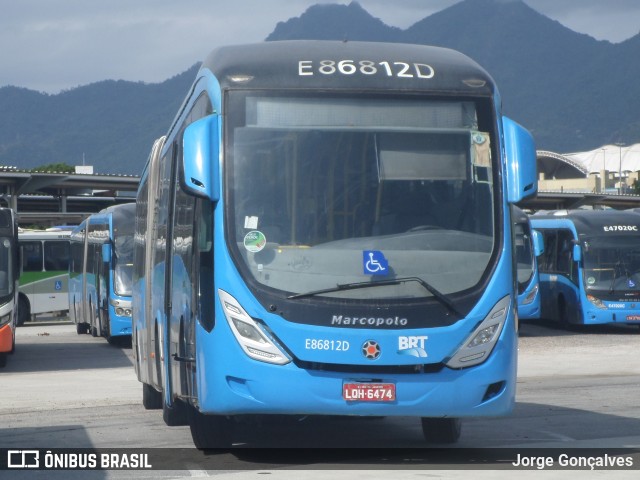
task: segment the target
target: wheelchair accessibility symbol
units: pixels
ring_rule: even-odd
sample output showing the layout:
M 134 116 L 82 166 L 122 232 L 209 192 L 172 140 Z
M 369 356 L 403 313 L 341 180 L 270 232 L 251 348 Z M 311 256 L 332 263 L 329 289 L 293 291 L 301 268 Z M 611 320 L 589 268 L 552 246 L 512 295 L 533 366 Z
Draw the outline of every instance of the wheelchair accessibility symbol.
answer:
M 58 280 L 55 281 L 55 285 L 54 287 L 56 291 L 58 291 L 62 290 L 62 281 Z
M 384 275 L 388 274 L 388 262 L 384 255 L 381 251 L 363 251 L 363 267 L 365 275 Z

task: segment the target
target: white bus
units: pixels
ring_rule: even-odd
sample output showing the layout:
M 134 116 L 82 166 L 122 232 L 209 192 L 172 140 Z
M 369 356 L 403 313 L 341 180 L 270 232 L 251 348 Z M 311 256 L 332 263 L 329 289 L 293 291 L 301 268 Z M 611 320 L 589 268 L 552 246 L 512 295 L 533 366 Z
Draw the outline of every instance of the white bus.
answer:
M 19 242 L 21 254 L 21 270 L 19 290 L 19 312 L 18 325 L 22 325 L 26 321 L 33 319 L 37 315 L 47 313 L 65 313 L 69 311 L 68 296 L 68 278 L 70 230 L 57 228 L 45 230 L 19 230 Z

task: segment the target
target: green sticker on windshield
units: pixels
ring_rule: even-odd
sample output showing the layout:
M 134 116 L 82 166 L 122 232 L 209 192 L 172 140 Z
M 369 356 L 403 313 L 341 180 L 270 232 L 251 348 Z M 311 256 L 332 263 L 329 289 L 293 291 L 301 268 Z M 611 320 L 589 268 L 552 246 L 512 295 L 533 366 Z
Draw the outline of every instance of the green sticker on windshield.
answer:
M 247 233 L 244 238 L 244 246 L 247 251 L 254 253 L 260 252 L 264 248 L 266 244 L 266 237 L 262 232 L 255 230 Z

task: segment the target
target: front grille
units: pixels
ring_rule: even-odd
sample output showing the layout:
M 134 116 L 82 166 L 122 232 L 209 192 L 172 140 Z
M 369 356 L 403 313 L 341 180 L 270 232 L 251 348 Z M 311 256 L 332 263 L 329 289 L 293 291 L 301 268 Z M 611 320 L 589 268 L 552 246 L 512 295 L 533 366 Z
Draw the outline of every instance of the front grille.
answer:
M 379 374 L 387 375 L 392 374 L 407 374 L 436 373 L 442 370 L 444 366 L 442 363 L 432 364 L 400 365 L 350 365 L 326 363 L 302 361 L 294 358 L 295 365 L 302 369 L 314 371 L 321 371 L 341 373 L 374 375 Z

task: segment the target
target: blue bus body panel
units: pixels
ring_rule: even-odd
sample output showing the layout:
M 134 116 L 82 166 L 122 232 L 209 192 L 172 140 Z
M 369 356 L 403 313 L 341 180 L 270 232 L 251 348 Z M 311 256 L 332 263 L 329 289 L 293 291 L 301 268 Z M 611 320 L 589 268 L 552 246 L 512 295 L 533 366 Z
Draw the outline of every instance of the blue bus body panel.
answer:
M 199 323 L 196 331 L 199 410 L 204 413 L 229 414 L 258 413 L 294 413 L 301 414 L 446 416 L 465 417 L 506 415 L 512 410 L 515 399 L 517 359 L 517 339 L 513 301 L 500 339 L 488 359 L 478 366 L 457 370 L 445 367 L 435 373 L 395 374 L 365 373 L 371 366 L 406 365 L 441 363 L 450 357 L 499 300 L 509 293 L 512 287 L 510 251 L 503 255 L 482 300 L 466 318 L 449 327 L 424 330 L 391 330 L 321 327 L 291 323 L 265 311 L 250 293 L 231 261 L 222 237 L 222 228 L 216 231 L 216 287 L 234 296 L 251 317 L 263 319 L 279 341 L 301 361 L 350 365 L 354 373 L 299 368 L 293 362 L 280 366 L 253 360 L 246 355 L 231 332 L 216 292 L 215 298 L 216 324 L 209 334 Z M 395 383 L 398 400 L 389 403 L 371 402 L 349 402 L 342 398 L 342 382 L 359 380 Z M 398 353 L 398 336 L 426 335 L 427 359 Z M 313 350 L 305 348 L 308 339 L 340 340 L 349 344 L 348 351 Z M 383 353 L 375 362 L 366 359 L 361 352 L 362 344 L 370 338 L 378 342 Z M 501 382 L 505 383 L 497 395 L 484 399 L 489 386 Z M 209 361 L 207 352 L 225 352 L 223 361 Z M 216 221 L 222 221 L 219 204 L 216 213 Z M 364 366 L 358 373 L 358 365 Z

